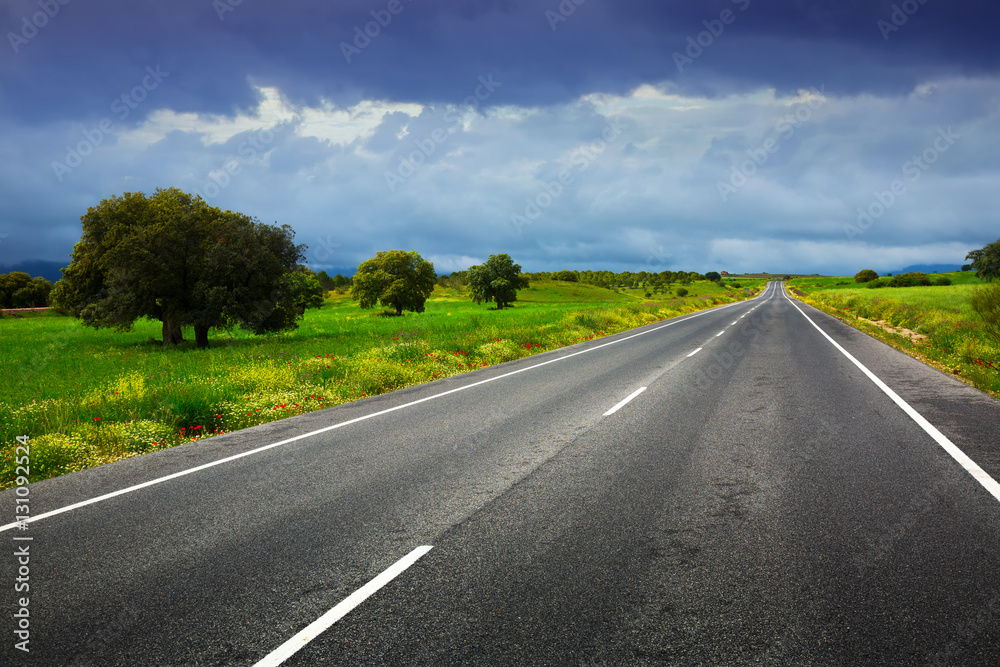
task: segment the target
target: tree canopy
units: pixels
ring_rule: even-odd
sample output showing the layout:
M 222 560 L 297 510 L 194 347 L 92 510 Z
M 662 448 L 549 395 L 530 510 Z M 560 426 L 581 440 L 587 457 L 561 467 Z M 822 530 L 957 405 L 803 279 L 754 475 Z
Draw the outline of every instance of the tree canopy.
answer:
M 721 279 L 721 274 L 715 271 L 711 271 L 704 274 L 705 279 L 714 282 L 719 282 Z
M 854 277 L 855 283 L 866 283 L 879 278 L 878 274 L 873 270 L 869 269 L 865 269 L 857 273 Z
M 397 316 L 402 315 L 403 310 L 415 312 L 423 312 L 425 302 L 434 289 L 436 275 L 432 263 L 425 260 L 415 251 L 391 250 L 377 252 L 375 257 L 361 263 L 351 283 L 351 296 L 364 309 L 373 308 L 377 303 L 394 309 Z
M 32 278 L 30 274 L 23 272 L 16 271 L 6 274 L 0 274 L 0 308 L 26 308 L 43 307 L 48 305 L 50 292 L 53 286 L 49 281 L 41 277 Z
M 495 302 L 498 311 L 508 306 L 517 299 L 517 290 L 529 287 L 529 280 L 522 275 L 520 265 L 515 264 L 509 255 L 503 253 L 490 256 L 484 264 L 473 266 L 468 269 L 468 282 L 471 292 L 472 299 L 478 304 L 484 302 Z
M 987 281 L 991 281 L 996 278 L 1000 277 L 1000 238 L 996 241 L 991 243 L 980 249 L 974 250 L 967 254 L 966 259 L 972 260 L 971 265 L 976 271 L 978 277 Z
M 83 236 L 75 246 L 71 262 L 54 288 L 53 300 L 91 326 L 128 331 L 143 316 L 161 321 L 164 345 L 182 342 L 182 326 L 193 326 L 198 347 L 207 347 L 209 329 L 237 326 L 257 334 L 296 327 L 304 305 L 308 305 L 311 286 L 304 277 L 294 275 L 305 246 L 293 244 L 294 231 L 288 226 L 266 225 L 242 213 L 221 210 L 175 188 L 157 189 L 153 195 L 126 193 L 105 199 L 82 216 Z

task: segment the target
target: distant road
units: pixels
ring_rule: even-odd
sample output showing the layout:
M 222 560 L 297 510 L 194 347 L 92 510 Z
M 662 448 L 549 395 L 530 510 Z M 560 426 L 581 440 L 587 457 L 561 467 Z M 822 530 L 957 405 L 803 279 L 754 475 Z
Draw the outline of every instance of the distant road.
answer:
M 35 665 L 521 665 L 1000 665 L 1000 499 L 1000 403 L 783 294 L 776 282 L 760 297 L 521 360 L 34 484 L 29 490 L 34 520 L 26 530 L 2 526 L 8 554 L 30 537 L 30 655 L 15 649 L 17 557 L 0 556 L 8 600 L 0 663 Z M 15 495 L 2 493 L 5 522 L 13 520 Z

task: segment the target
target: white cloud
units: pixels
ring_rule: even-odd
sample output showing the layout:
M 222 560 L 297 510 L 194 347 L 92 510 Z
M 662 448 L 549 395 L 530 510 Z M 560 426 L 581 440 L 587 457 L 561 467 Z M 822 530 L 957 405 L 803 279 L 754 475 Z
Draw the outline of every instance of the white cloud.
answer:
M 654 255 L 664 268 L 853 273 L 867 265 L 888 270 L 919 262 L 960 263 L 967 251 L 997 238 L 993 196 L 1000 187 L 1000 117 L 995 113 L 1000 81 L 989 79 L 941 79 L 899 96 L 838 96 L 830 92 L 800 91 L 785 95 L 768 88 L 717 98 L 683 96 L 669 86 L 643 85 L 626 95 L 593 94 L 559 105 L 474 108 L 367 100 L 345 108 L 328 101 L 312 106 L 290 104 L 276 88 L 261 88 L 258 106 L 226 117 L 160 110 L 117 142 L 106 141 L 55 191 L 39 178 L 23 201 L 63 201 L 60 219 L 79 217 L 81 205 L 121 191 L 175 185 L 195 191 L 235 157 L 239 170 L 211 203 L 295 226 L 299 241 L 315 245 L 332 236 L 339 245 L 329 267 L 350 268 L 379 248 L 419 249 L 441 273 L 464 269 L 495 252 L 507 252 L 528 271 L 552 268 L 636 268 Z M 843 229 L 901 174 L 902 165 L 933 142 L 939 127 L 952 126 L 962 137 L 915 181 L 861 237 L 849 238 Z M 65 126 L 5 149 L 12 165 L 37 160 L 39 173 L 81 138 L 79 126 Z M 770 140 L 774 148 L 725 202 L 716 188 Z M 248 159 L 226 142 L 240 134 L 283 126 L 260 152 Z M 534 200 L 539 213 L 520 230 L 510 222 Z M 394 174 L 412 160 L 394 191 L 387 186 L 386 173 Z M 606 140 L 602 135 L 613 120 L 621 120 L 621 134 Z M 782 130 L 781 119 L 799 112 L 801 121 Z M 18 127 L 9 127 L 4 136 L 19 137 Z M 9 182 L 25 182 L 13 172 Z

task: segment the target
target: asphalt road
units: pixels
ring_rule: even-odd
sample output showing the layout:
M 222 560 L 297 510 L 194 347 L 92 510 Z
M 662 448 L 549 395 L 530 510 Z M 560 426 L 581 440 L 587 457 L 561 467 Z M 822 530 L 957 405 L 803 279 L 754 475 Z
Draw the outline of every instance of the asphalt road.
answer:
M 788 300 L 774 283 L 757 298 L 503 365 L 31 485 L 31 514 L 79 506 L 0 533 L 9 555 L 0 558 L 6 613 L 0 663 L 17 665 L 257 665 L 463 664 L 530 665 L 1000 665 L 1000 502 L 987 487 L 1000 476 L 1000 403 L 805 305 Z M 420 545 L 432 548 L 322 633 L 314 631 L 284 663 L 273 652 Z M 981 468 L 979 481 L 806 318 L 810 319 Z M 16 649 L 18 555 L 30 545 L 30 654 Z M 174 474 L 170 479 L 95 502 L 86 501 Z M 12 522 L 16 495 L 7 491 L 0 506 Z

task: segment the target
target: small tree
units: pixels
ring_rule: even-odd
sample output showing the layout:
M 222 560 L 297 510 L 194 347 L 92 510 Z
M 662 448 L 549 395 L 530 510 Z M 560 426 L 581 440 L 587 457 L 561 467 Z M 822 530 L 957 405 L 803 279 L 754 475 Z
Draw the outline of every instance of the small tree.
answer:
M 361 263 L 352 281 L 351 297 L 359 302 L 359 306 L 366 309 L 374 307 L 377 303 L 394 309 L 397 316 L 401 316 L 404 309 L 413 312 L 423 312 L 425 302 L 434 289 L 436 275 L 432 263 L 425 260 L 415 251 L 390 250 L 377 252 L 375 257 Z
M 878 278 L 878 274 L 873 270 L 869 269 L 865 269 L 857 273 L 854 277 L 855 283 L 865 283 L 869 282 Z
M 980 249 L 972 251 L 966 255 L 966 259 L 972 260 L 971 265 L 977 271 L 977 277 L 988 282 L 996 278 L 1000 277 L 1000 238 L 995 242 L 991 243 Z
M 495 302 L 497 310 L 501 310 L 517 300 L 517 290 L 529 287 L 529 280 L 521 274 L 521 266 L 514 263 L 509 255 L 504 253 L 490 256 L 484 264 L 468 268 L 468 283 L 471 293 L 471 298 L 478 304 L 484 302 Z
M 704 274 L 705 279 L 714 282 L 719 282 L 721 279 L 721 275 L 717 272 L 711 271 Z
M 676 293 L 678 297 L 683 297 L 687 295 L 688 294 L 688 290 L 682 287 L 676 290 Z

